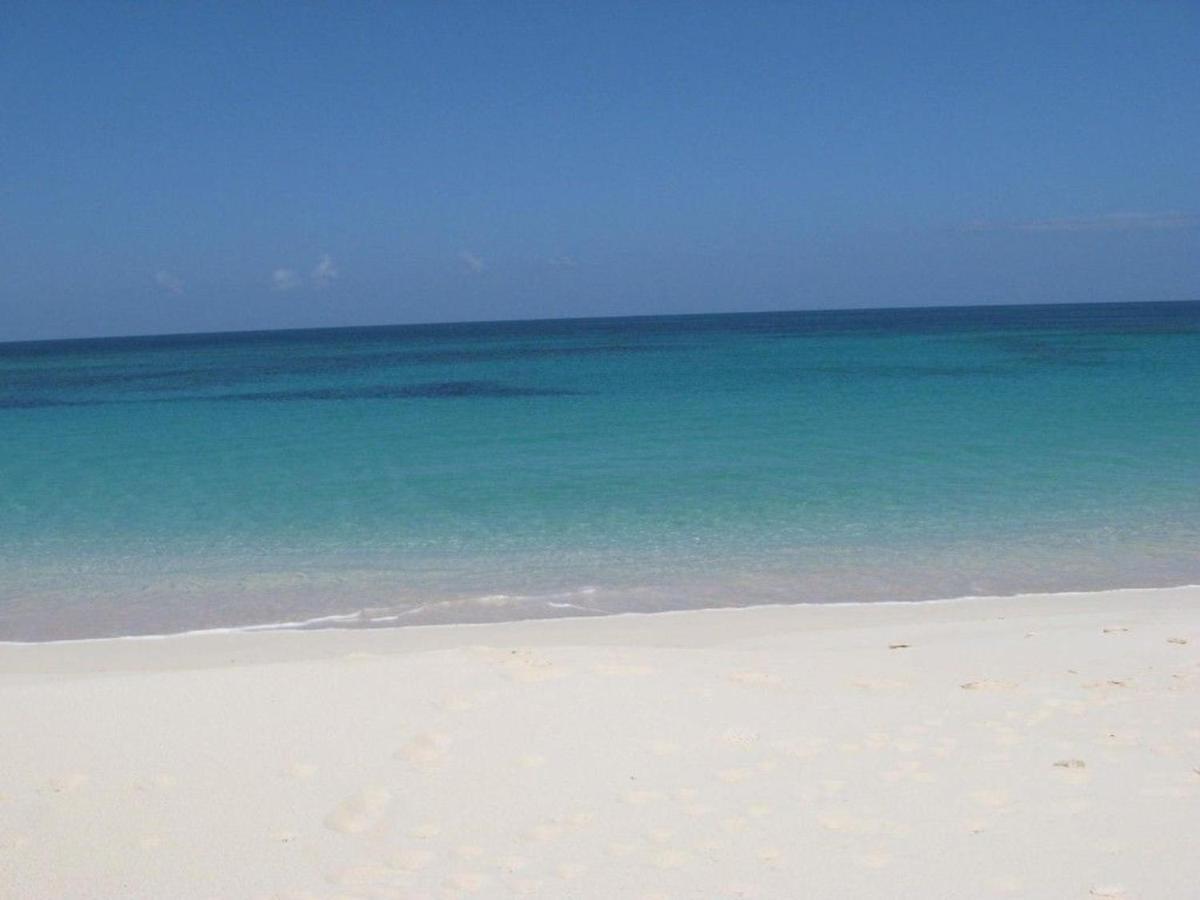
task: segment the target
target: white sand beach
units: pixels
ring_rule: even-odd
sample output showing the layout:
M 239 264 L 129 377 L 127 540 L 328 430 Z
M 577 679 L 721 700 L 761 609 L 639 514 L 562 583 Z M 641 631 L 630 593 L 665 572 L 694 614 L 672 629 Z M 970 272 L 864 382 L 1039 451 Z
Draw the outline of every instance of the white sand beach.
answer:
M 702 898 L 1195 898 L 1200 887 L 1200 587 L 907 604 L 777 607 L 393 630 L 235 633 L 0 647 L 0 896 L 7 898 Z

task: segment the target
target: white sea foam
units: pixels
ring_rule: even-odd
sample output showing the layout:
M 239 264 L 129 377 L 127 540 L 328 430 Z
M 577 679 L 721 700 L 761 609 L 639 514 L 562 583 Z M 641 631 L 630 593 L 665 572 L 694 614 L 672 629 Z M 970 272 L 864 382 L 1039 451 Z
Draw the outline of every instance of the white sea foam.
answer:
M 614 617 L 668 616 L 700 612 L 725 614 L 745 609 L 763 609 L 810 605 L 830 607 L 893 607 L 919 604 L 948 605 L 988 601 L 1019 601 L 1034 598 L 1083 598 L 1102 595 L 1124 595 L 1148 591 L 1179 591 L 1200 589 L 1200 583 L 1189 583 L 1109 588 L 1091 590 L 1032 591 L 1004 594 L 978 594 L 905 600 L 838 601 L 817 604 L 773 602 L 736 605 L 683 607 L 648 610 L 604 610 L 558 601 L 544 601 L 545 609 L 578 609 L 591 615 Z M 366 627 L 401 621 L 416 609 L 387 616 L 365 618 L 362 611 L 313 617 L 309 619 L 185 630 L 176 632 L 59 639 L 39 641 L 0 640 L 0 646 L 23 646 L 49 644 L 101 643 L 111 641 L 157 641 L 183 637 L 245 633 L 355 627 L 352 623 L 370 623 Z M 483 621 L 455 620 L 416 623 L 398 626 L 408 628 L 479 627 L 518 619 L 501 619 Z M 554 614 L 525 616 L 521 618 L 560 618 Z

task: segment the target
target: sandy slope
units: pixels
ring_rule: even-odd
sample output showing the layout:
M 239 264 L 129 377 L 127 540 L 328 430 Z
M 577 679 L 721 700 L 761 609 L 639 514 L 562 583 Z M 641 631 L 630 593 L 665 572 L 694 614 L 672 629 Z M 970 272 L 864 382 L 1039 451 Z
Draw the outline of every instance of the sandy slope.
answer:
M 758 898 L 1194 898 L 1200 887 L 1200 588 L 906 605 L 768 608 L 388 631 L 192 635 L 179 638 L 0 647 L 0 896 L 17 898 L 365 897 Z

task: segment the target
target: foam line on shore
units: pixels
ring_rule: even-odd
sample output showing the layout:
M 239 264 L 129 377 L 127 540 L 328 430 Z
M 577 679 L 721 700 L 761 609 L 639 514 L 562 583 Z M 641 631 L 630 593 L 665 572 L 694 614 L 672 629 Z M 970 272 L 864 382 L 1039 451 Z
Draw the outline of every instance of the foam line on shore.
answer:
M 417 629 L 484 628 L 521 622 L 587 618 L 618 619 L 628 617 L 663 617 L 683 614 L 732 612 L 742 610 L 805 608 L 845 608 L 872 607 L 887 608 L 989 601 L 1018 601 L 1034 598 L 1100 597 L 1131 593 L 1161 592 L 1200 589 L 1200 583 L 1108 588 L 1093 590 L 1033 591 L 1004 594 L 961 595 L 956 597 L 895 600 L 770 603 L 652 610 L 644 611 L 629 610 L 610 612 L 569 604 L 547 604 L 551 609 L 568 607 L 587 612 L 582 616 L 546 615 L 490 621 L 439 622 L 389 626 L 370 623 L 392 622 L 425 609 L 423 605 L 392 615 L 363 620 L 362 611 L 324 615 L 303 620 L 195 629 L 173 632 L 25 641 L 19 640 L 0 640 L 0 647 L 43 646 L 138 641 L 159 641 L 196 637 L 274 632 L 353 631 L 376 631 L 391 628 Z M 367 623 L 360 628 L 339 628 L 333 623 L 359 621 Z M 321 623 L 332 623 L 323 629 Z

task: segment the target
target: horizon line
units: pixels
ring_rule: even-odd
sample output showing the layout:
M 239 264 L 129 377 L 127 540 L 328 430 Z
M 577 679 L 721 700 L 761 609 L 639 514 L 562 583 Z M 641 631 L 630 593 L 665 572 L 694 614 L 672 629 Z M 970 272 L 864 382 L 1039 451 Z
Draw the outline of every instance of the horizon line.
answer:
M 532 324 L 549 322 L 687 318 L 722 316 L 728 317 L 785 314 L 894 311 L 898 312 L 933 309 L 959 309 L 1049 307 L 1069 307 L 1178 304 L 1199 303 L 1200 297 L 1165 300 L 1126 300 L 1058 301 L 1027 303 L 1000 302 L 996 303 L 962 303 L 897 306 L 860 306 L 746 310 L 736 311 L 704 311 L 681 313 L 641 313 L 621 315 L 559 316 L 527 318 L 471 319 L 453 319 L 432 321 L 263 328 L 241 330 L 227 329 L 210 331 L 150 332 L 119 335 L 105 335 L 20 339 L 0 339 L 0 349 L 18 345 L 160 338 L 196 338 L 238 335 L 256 335 L 361 329 L 416 328 L 462 325 Z

